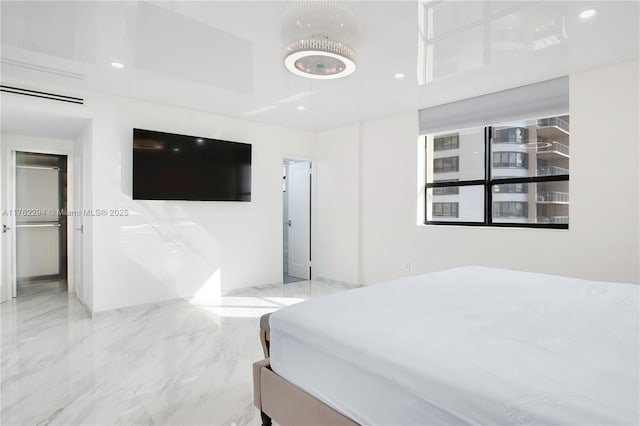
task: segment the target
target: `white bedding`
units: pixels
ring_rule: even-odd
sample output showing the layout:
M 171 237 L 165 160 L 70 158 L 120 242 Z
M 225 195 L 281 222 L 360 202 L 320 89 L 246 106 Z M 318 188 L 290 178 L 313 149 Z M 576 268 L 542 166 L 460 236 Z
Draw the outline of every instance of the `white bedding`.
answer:
M 498 425 L 640 425 L 640 286 L 589 281 L 546 275 L 478 267 L 465 267 L 397 280 L 322 297 L 282 309 L 271 316 L 271 366 L 276 373 L 360 424 L 371 425 L 432 425 L 473 424 Z

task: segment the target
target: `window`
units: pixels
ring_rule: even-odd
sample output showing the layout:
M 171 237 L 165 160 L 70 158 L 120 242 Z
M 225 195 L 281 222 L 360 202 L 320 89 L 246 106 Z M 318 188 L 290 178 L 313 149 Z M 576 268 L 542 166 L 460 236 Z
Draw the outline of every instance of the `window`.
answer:
M 433 195 L 455 195 L 459 194 L 459 188 L 457 187 L 445 187 L 441 188 L 434 188 L 433 193 Z
M 445 203 L 433 203 L 432 206 L 433 211 L 432 216 L 436 217 L 458 218 L 458 207 L 459 203 L 455 202 L 449 202 Z
M 459 193 L 459 187 L 455 186 L 449 186 L 451 187 L 433 188 L 433 195 L 458 195 Z M 456 182 L 459 180 L 457 179 L 452 179 L 448 180 L 437 180 L 434 182 Z
M 520 127 L 513 127 L 509 128 L 501 128 L 495 129 L 493 139 L 493 143 L 502 143 L 521 144 L 528 139 L 528 129 Z
M 569 162 L 570 116 L 564 115 L 482 127 L 478 127 L 425 136 L 425 182 L 425 224 L 446 224 L 530 227 L 567 229 L 569 217 Z M 441 150 L 456 146 L 456 156 L 442 156 Z
M 509 184 L 493 185 L 493 193 L 528 193 L 528 188 L 527 184 L 523 183 L 518 183 L 516 184 Z
M 457 172 L 459 171 L 459 156 L 454 156 L 455 157 L 435 158 L 433 162 L 434 173 Z
M 459 149 L 459 139 L 457 133 L 452 135 L 441 136 L 434 139 L 434 151 L 440 151 L 454 149 Z
M 515 218 L 522 217 L 526 218 L 528 215 L 528 202 L 493 202 L 493 215 L 495 218 L 500 217 L 513 217 Z
M 503 151 L 501 152 L 493 152 L 493 167 L 508 168 L 528 168 L 528 153 L 517 152 Z

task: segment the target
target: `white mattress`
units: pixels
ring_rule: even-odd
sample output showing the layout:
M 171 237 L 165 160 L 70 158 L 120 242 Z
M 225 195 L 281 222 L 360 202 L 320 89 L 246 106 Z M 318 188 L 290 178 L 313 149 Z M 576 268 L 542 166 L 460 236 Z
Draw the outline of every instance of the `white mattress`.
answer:
M 636 425 L 640 423 L 640 311 L 640 286 L 589 281 L 546 275 L 478 267 L 466 267 L 397 280 L 313 299 L 278 311 L 271 316 L 271 366 L 276 373 L 360 424 L 371 425 L 438 425 L 469 424 L 500 425 Z

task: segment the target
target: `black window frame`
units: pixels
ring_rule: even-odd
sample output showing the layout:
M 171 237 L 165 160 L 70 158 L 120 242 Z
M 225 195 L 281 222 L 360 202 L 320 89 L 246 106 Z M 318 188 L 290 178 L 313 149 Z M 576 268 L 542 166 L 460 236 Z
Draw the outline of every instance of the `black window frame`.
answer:
M 434 196 L 458 195 L 459 195 L 459 187 L 455 186 L 449 186 L 451 187 L 434 188 L 432 192 L 433 197 Z M 456 179 L 447 179 L 443 180 L 437 180 L 434 182 L 457 182 L 460 180 Z
M 438 182 L 426 183 L 424 189 L 424 209 L 425 214 L 424 225 L 440 225 L 494 227 L 529 228 L 560 229 L 569 229 L 569 224 L 547 223 L 494 222 L 492 214 L 493 198 L 493 186 L 495 185 L 520 183 L 524 184 L 546 182 L 569 181 L 570 174 L 561 175 L 518 177 L 499 178 L 493 179 L 491 175 L 492 156 L 491 147 L 493 126 L 486 126 L 484 129 L 484 157 L 485 175 L 484 179 L 468 180 L 463 180 L 455 182 Z M 484 222 L 473 222 L 449 220 L 445 221 L 441 220 L 427 220 L 428 200 L 427 193 L 430 188 L 444 188 L 454 186 L 484 186 Z M 425 164 L 428 168 L 430 161 L 433 166 L 433 159 L 428 159 L 425 151 Z

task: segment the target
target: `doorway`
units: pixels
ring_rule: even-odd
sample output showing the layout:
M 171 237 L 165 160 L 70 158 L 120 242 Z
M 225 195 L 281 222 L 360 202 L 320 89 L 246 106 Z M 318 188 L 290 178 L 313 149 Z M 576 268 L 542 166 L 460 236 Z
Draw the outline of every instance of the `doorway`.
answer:
M 68 292 L 67 269 L 68 256 L 67 245 L 67 210 L 68 206 L 67 179 L 67 155 L 62 155 L 15 151 L 14 193 L 15 197 L 15 242 L 15 289 L 14 296 L 18 297 L 54 288 Z
M 310 161 L 306 160 L 284 158 L 283 163 L 283 282 L 285 284 L 311 279 L 311 174 L 312 166 Z
M 66 244 L 66 250 L 58 250 L 58 254 L 66 254 L 66 267 L 60 267 L 56 270 L 41 272 L 45 274 L 64 277 L 60 291 L 74 293 L 90 310 L 92 305 L 91 270 L 90 257 L 83 254 L 91 244 L 83 245 L 83 200 L 87 199 L 85 193 L 90 194 L 90 185 L 84 184 L 91 181 L 90 169 L 84 168 L 82 164 L 90 159 L 93 130 L 91 120 L 85 117 L 59 115 L 37 108 L 24 108 L 8 103 L 2 106 L 1 120 L 3 134 L 0 143 L 0 208 L 2 212 L 0 219 L 0 282 L 0 303 L 9 302 L 17 296 L 17 280 L 32 275 L 18 275 L 17 233 L 58 229 L 60 236 L 57 243 Z M 66 214 L 50 217 L 45 214 L 39 218 L 48 225 L 42 229 L 17 227 L 18 221 L 27 218 L 35 222 L 34 216 L 16 217 L 16 174 L 26 170 L 17 168 L 17 157 L 19 153 L 42 154 L 66 158 L 66 165 L 58 166 L 66 177 Z M 36 166 L 56 167 L 55 163 L 36 164 Z M 48 210 L 48 206 L 37 205 L 36 209 Z M 59 218 L 59 227 L 54 223 Z M 60 256 L 53 257 L 60 262 Z

